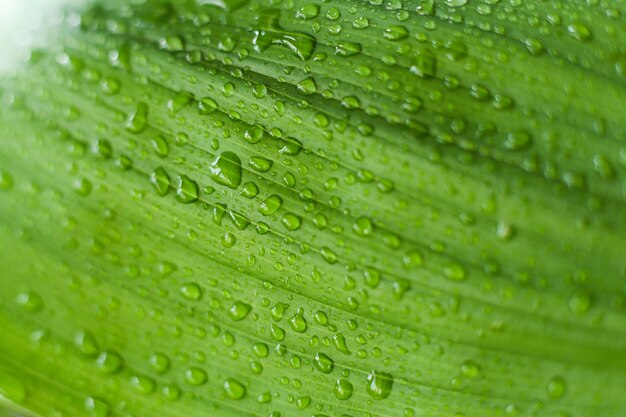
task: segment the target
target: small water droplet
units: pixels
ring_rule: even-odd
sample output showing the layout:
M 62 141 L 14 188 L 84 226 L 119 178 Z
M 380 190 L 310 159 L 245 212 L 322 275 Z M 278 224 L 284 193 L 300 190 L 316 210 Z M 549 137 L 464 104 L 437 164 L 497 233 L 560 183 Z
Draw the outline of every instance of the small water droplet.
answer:
M 456 281 L 464 281 L 467 277 L 467 273 L 465 269 L 461 264 L 455 263 L 451 263 L 444 267 L 443 272 L 446 278 Z
M 559 376 L 555 376 L 549 380 L 547 386 L 547 390 L 548 396 L 552 399 L 557 399 L 563 396 L 565 392 L 566 388 L 565 382 L 563 378 Z
M 476 362 L 472 360 L 466 360 L 461 364 L 460 369 L 462 375 L 472 378 L 478 376 L 480 369 L 479 365 Z

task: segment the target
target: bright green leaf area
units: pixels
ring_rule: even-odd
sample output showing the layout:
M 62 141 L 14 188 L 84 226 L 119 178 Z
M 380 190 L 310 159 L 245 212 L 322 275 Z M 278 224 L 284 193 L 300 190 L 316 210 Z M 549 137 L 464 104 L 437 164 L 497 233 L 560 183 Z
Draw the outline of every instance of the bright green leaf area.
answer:
M 622 0 L 395 0 L 125 1 L 98 1 L 68 17 L 65 27 L 15 75 L 0 77 L 0 395 L 5 405 L 42 416 L 149 417 L 247 417 L 622 417 L 626 416 L 626 3 Z

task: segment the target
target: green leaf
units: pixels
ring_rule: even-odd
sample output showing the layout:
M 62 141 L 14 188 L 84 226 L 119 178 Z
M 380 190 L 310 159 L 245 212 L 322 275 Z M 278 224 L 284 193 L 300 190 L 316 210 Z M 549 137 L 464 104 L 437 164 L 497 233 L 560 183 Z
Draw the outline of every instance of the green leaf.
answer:
M 114 417 L 118 416 L 489 417 L 514 416 L 622 417 L 626 412 L 626 112 L 624 2 L 467 1 L 215 1 L 94 1 L 79 14 L 69 14 L 61 31 L 17 73 L 0 79 L 0 400 L 21 415 Z

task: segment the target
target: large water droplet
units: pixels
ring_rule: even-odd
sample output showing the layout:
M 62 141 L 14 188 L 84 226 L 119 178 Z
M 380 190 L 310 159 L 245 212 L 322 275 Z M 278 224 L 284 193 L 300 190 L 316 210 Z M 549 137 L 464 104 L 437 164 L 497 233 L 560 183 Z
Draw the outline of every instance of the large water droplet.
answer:
M 352 383 L 345 379 L 338 379 L 335 384 L 334 389 L 334 393 L 337 398 L 341 400 L 347 400 L 352 397 L 353 391 L 353 387 Z
M 252 308 L 250 304 L 244 303 L 240 301 L 236 301 L 229 309 L 228 314 L 232 320 L 236 321 L 240 321 L 246 318 Z
M 317 369 L 322 373 L 327 374 L 333 371 L 334 367 L 334 361 L 328 356 L 321 352 L 317 352 L 314 358 L 314 364 Z
M 216 183 L 235 189 L 240 185 L 242 177 L 242 172 L 241 161 L 238 155 L 233 152 L 227 151 L 222 153 L 213 160 L 209 168 L 209 172 L 211 177 Z
M 244 398 L 246 394 L 246 387 L 241 383 L 235 379 L 231 378 L 227 378 L 223 385 L 224 390 L 228 398 L 232 399 L 237 400 Z
M 387 398 L 390 394 L 392 389 L 393 383 L 393 376 L 388 373 L 375 371 L 371 371 L 367 377 L 367 390 L 370 395 L 374 398 L 379 400 Z

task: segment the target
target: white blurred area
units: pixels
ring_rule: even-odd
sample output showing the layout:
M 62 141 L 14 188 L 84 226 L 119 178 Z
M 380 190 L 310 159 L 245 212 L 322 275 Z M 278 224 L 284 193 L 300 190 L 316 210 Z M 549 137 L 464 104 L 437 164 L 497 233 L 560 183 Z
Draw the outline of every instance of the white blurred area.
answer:
M 46 41 L 53 39 L 52 32 L 63 20 L 63 12 L 68 6 L 82 3 L 82 0 L 0 0 L 0 71 L 15 71 L 22 63 L 26 62 L 30 54 L 31 47 L 44 45 Z

